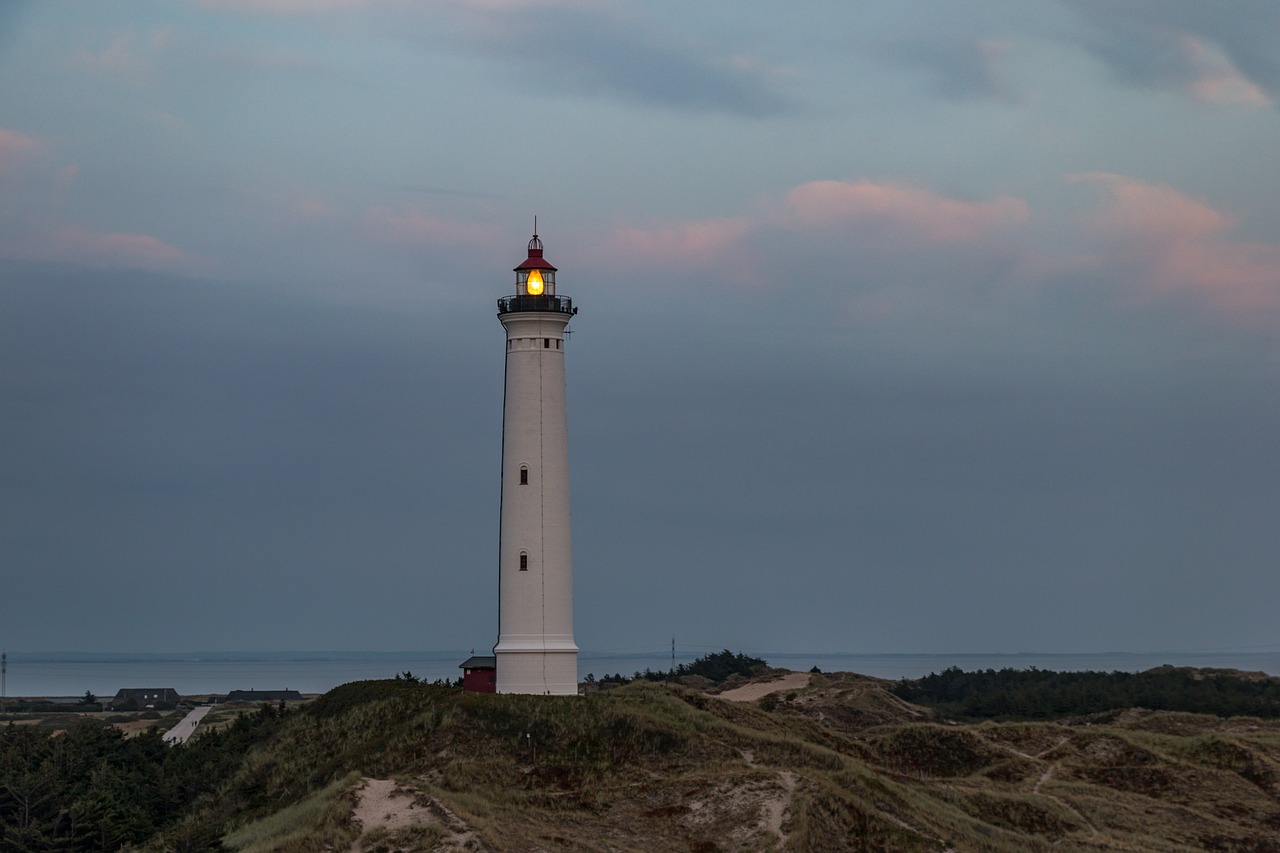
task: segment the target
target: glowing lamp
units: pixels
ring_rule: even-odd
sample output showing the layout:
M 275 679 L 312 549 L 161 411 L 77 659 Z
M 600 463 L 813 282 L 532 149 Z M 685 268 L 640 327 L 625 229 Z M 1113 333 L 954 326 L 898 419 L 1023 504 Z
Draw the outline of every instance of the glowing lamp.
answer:
M 526 286 L 528 295 L 542 295 L 544 291 L 544 282 L 542 274 L 539 270 L 536 269 L 529 271 Z

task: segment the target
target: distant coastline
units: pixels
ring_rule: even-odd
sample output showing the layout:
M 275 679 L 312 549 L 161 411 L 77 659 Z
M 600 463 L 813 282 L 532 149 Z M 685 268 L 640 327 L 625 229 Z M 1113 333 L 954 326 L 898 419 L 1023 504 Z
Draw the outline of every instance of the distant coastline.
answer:
M 220 694 L 239 689 L 294 689 L 306 693 L 322 693 L 350 681 L 391 677 L 407 670 L 420 678 L 453 680 L 459 676 L 458 664 L 470 654 L 469 650 L 417 651 L 205 651 L 116 653 L 73 651 L 45 652 L 8 652 L 7 696 L 78 696 L 87 691 L 106 697 L 125 687 L 172 687 L 183 695 Z M 1083 653 L 901 653 L 779 652 L 742 650 L 776 667 L 798 671 L 845 671 L 892 680 L 916 678 L 954 666 L 967 671 L 1004 668 L 1067 671 L 1140 671 L 1163 665 L 1242 670 L 1280 676 L 1280 650 L 1255 651 L 1199 651 Z M 597 653 L 586 650 L 579 656 L 579 677 L 667 670 L 673 662 L 670 651 L 620 651 Z M 676 653 L 675 664 L 689 663 L 706 650 L 699 648 L 696 652 Z
M 415 651 L 337 651 L 333 650 L 281 651 L 256 651 L 121 652 L 49 651 L 8 652 L 9 659 L 30 662 L 63 662 L 180 661 L 211 662 L 230 661 L 326 661 L 355 660 L 450 659 L 459 655 L 466 656 L 470 652 L 452 651 L 431 652 Z

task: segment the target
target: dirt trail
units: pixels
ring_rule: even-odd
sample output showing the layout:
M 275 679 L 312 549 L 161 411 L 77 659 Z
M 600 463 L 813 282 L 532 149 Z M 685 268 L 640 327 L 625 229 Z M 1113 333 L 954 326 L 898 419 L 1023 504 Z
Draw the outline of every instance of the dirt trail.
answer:
M 783 831 L 784 817 L 791 806 L 793 796 L 796 788 L 797 778 L 796 773 L 789 771 L 784 771 L 779 775 L 784 789 L 781 795 L 768 801 L 764 804 L 766 829 L 770 832 L 778 836 L 781 845 L 785 848 L 789 835 Z
M 1032 787 L 1032 792 L 1045 797 L 1056 803 L 1083 823 L 1093 838 L 1098 838 L 1101 834 L 1100 830 L 1077 809 L 1063 799 L 1051 793 L 1042 791 L 1043 786 L 1052 780 L 1059 763 L 1055 761 L 1048 761 L 1043 757 L 1060 748 L 1070 740 L 1067 736 L 1062 736 L 1058 742 L 1036 754 L 1031 755 L 1016 749 L 1007 744 L 999 744 L 1006 750 L 1022 757 L 1037 761 L 1046 761 L 1047 765 Z

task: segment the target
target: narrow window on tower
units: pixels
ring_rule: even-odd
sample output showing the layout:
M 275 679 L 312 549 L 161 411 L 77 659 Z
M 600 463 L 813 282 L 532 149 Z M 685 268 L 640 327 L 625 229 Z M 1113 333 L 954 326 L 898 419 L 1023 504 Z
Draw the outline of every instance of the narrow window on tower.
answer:
M 528 567 L 528 556 L 527 552 L 521 551 L 519 558 L 519 567 L 520 571 L 527 571 Z
M 527 466 L 521 466 L 520 471 L 519 477 L 519 481 L 520 485 L 528 485 L 528 470 Z
M 544 349 L 549 349 L 550 347 L 550 339 L 544 338 Z

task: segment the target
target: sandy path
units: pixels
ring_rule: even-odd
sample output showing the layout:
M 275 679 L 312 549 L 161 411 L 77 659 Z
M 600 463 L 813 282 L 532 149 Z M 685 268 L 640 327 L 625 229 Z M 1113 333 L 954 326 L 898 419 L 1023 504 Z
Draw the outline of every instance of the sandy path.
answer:
M 726 699 L 732 701 L 753 701 L 769 694 L 786 690 L 794 690 L 808 686 L 810 679 L 810 673 L 791 673 L 776 680 L 749 684 L 718 694 L 718 698 Z

